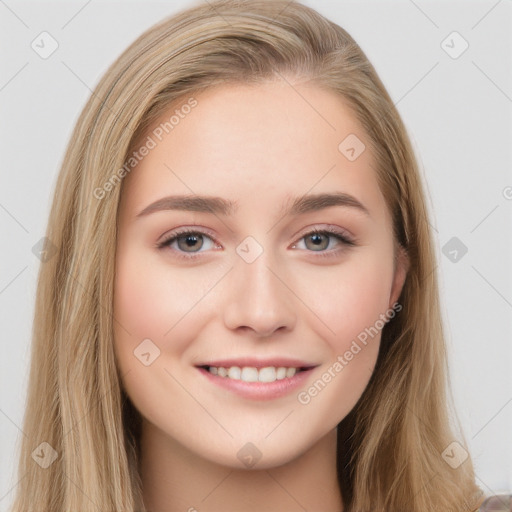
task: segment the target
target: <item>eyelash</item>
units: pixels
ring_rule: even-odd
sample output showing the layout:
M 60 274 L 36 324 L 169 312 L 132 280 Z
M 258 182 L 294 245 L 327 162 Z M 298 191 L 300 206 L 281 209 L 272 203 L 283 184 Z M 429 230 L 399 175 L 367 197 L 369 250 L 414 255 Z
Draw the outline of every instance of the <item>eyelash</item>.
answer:
M 157 249 L 163 250 L 183 235 L 198 235 L 198 234 L 209 237 L 216 243 L 216 242 L 211 234 L 207 232 L 199 230 L 193 230 L 189 228 L 184 228 L 184 229 L 176 231 L 167 236 L 160 242 L 156 244 Z M 323 228 L 321 229 L 314 229 L 306 233 L 300 237 L 299 241 L 309 236 L 317 234 L 324 235 L 328 235 L 337 239 L 338 241 L 347 246 L 354 246 L 357 244 L 349 238 L 342 232 L 333 228 Z M 318 257 L 331 257 L 339 252 L 342 249 L 336 249 L 317 251 L 309 251 L 306 249 L 307 252 L 318 253 Z M 178 250 L 180 258 L 191 260 L 200 257 L 201 252 L 187 254 Z

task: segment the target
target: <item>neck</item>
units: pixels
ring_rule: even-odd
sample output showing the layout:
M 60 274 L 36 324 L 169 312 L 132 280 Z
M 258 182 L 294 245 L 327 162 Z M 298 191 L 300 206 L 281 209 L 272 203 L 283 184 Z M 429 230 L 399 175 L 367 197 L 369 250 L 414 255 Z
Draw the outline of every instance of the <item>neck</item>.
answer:
M 267 469 L 242 469 L 223 466 L 202 458 L 182 445 L 148 422 L 143 420 L 141 439 L 141 474 L 144 502 L 148 512 L 217 512 L 229 510 L 240 512 L 252 512 L 256 511 L 277 512 L 296 510 L 321 510 L 325 512 L 342 512 L 343 508 L 336 472 L 336 429 L 332 430 L 307 451 L 284 465 Z

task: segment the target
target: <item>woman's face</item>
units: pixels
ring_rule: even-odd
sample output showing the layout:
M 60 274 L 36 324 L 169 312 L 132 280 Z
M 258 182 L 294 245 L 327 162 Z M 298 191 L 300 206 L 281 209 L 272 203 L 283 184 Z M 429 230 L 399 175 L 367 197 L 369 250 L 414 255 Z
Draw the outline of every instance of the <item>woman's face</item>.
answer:
M 391 317 L 405 278 L 405 269 L 400 263 L 395 273 L 391 218 L 376 180 L 375 167 L 365 132 L 339 96 L 314 86 L 277 83 L 254 86 L 231 85 L 214 88 L 183 100 L 152 125 L 136 147 L 138 164 L 124 179 L 119 215 L 114 307 L 115 351 L 126 391 L 141 415 L 161 436 L 203 458 L 232 467 L 249 467 L 248 460 L 258 460 L 259 469 L 284 464 L 310 449 L 339 424 L 355 405 L 369 382 L 377 358 L 383 322 Z M 278 368 L 313 368 L 295 373 Z M 209 198 L 201 202 L 183 201 L 198 196 Z M 213 373 L 199 366 L 214 366 Z

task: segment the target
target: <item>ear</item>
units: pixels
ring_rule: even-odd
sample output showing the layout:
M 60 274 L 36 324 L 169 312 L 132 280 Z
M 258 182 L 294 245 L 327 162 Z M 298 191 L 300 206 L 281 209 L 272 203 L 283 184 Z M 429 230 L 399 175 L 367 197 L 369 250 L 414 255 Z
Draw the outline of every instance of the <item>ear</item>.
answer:
M 397 302 L 400 295 L 410 266 L 410 261 L 406 249 L 398 243 L 396 254 L 395 269 L 390 297 L 389 309 Z

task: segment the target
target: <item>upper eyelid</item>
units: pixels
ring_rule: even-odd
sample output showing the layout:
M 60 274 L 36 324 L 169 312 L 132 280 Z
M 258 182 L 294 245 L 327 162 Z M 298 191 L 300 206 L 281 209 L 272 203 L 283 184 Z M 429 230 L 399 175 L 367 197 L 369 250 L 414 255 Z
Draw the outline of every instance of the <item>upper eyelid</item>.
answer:
M 199 234 L 208 236 L 213 241 L 217 243 L 215 235 L 207 229 L 203 228 L 198 229 L 193 226 L 189 227 L 178 228 L 169 233 L 165 234 L 161 237 L 157 243 L 157 245 L 161 244 L 178 237 L 189 234 Z

